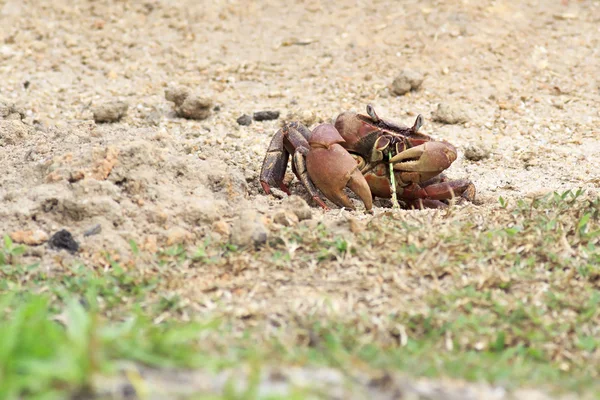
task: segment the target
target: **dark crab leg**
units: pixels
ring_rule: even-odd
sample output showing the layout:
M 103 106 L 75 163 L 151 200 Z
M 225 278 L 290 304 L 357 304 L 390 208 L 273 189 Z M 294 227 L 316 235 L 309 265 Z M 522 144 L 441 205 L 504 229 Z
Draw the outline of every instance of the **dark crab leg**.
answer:
M 260 179 L 261 185 L 266 194 L 270 194 L 270 183 L 274 182 L 279 188 L 289 195 L 291 194 L 287 186 L 283 182 L 289 158 L 289 152 L 285 149 L 284 142 L 284 134 L 282 128 L 273 136 L 264 159 L 260 175 Z
M 306 162 L 306 156 L 310 149 L 307 137 L 310 137 L 310 131 L 301 124 L 297 123 L 294 123 L 284 126 L 283 131 L 284 135 L 295 150 L 292 159 L 293 168 L 296 175 L 311 196 L 323 209 L 327 210 L 329 209 L 323 200 L 321 199 L 315 186 L 310 179 L 307 171 Z

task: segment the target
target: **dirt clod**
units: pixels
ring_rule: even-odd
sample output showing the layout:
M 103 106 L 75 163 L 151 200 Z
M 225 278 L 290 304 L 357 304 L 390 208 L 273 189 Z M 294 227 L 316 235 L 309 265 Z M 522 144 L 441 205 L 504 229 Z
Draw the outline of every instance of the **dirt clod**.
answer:
M 393 93 L 399 96 L 403 95 L 411 91 L 418 90 L 422 84 L 424 78 L 422 74 L 416 71 L 409 69 L 403 69 L 400 73 L 393 81 L 391 87 Z
M 236 120 L 239 125 L 244 126 L 249 126 L 252 122 L 252 117 L 246 114 L 245 114 L 241 116 Z
M 446 124 L 458 124 L 463 123 L 469 121 L 466 113 L 459 105 L 446 103 L 439 103 L 436 111 L 434 111 L 432 116 L 434 121 L 440 122 Z
M 261 121 L 274 120 L 278 119 L 280 115 L 280 111 L 258 111 L 253 114 L 253 117 L 255 121 Z
M 300 221 L 312 218 L 312 211 L 309 205 L 304 199 L 299 196 L 295 195 L 291 195 L 284 198 L 282 202 L 283 209 L 293 212 L 297 216 Z
M 13 120 L 22 120 L 25 116 L 24 110 L 16 106 L 15 104 L 2 101 L 0 101 L 0 119 Z
M 181 106 L 175 108 L 177 115 L 188 119 L 201 120 L 208 118 L 210 116 L 212 101 L 208 98 L 197 95 L 191 95 L 185 99 Z
M 294 226 L 298 224 L 299 220 L 298 216 L 292 211 L 288 209 L 283 209 L 276 211 L 273 217 L 273 221 L 278 224 L 285 226 Z
M 182 86 L 175 86 L 168 88 L 165 92 L 165 98 L 169 101 L 174 102 L 176 106 L 180 106 L 191 93 L 191 91 L 189 88 Z
M 488 158 L 490 155 L 490 149 L 482 143 L 471 143 L 465 148 L 464 153 L 465 158 L 471 161 L 479 161 Z
M 317 116 L 314 112 L 310 110 L 305 109 L 303 110 L 298 110 L 292 111 L 287 114 L 286 119 L 288 122 L 292 122 L 297 121 L 301 123 L 307 127 L 312 127 L 310 126 L 317 122 Z
M 92 109 L 94 121 L 97 123 L 110 123 L 117 122 L 123 118 L 126 114 L 128 109 L 128 104 L 124 102 L 120 101 L 111 101 L 96 106 Z
M 20 243 L 28 245 L 39 245 L 47 241 L 49 237 L 47 233 L 41 230 L 30 230 L 26 231 L 17 231 L 10 234 L 10 238 L 16 243 Z
M 201 120 L 208 118 L 210 115 L 213 103 L 211 99 L 191 92 L 189 88 L 178 86 L 167 89 L 165 96 L 166 99 L 175 103 L 175 107 L 174 109 L 177 116 L 188 119 Z
M 11 145 L 15 145 L 20 143 L 26 139 L 30 135 L 31 131 L 28 126 L 24 124 L 18 120 L 12 120 L 0 120 L 0 146 Z
M 251 246 L 260 247 L 266 243 L 268 236 L 268 231 L 261 215 L 253 210 L 243 210 L 240 214 L 234 221 L 232 225 L 231 232 L 230 242 L 235 245 L 241 247 Z
M 77 252 L 79 248 L 79 244 L 75 241 L 72 235 L 69 231 L 63 229 L 53 234 L 48 243 L 51 248 L 56 250 L 60 250 L 64 249 L 73 254 Z
M 165 235 L 166 241 L 167 246 L 171 246 L 174 245 L 187 243 L 193 239 L 193 234 L 181 227 L 175 227 L 168 229 Z
M 229 236 L 231 232 L 231 231 L 230 227 L 228 223 L 222 220 L 218 220 L 220 221 L 215 221 L 212 225 L 212 229 L 214 232 L 224 236 Z

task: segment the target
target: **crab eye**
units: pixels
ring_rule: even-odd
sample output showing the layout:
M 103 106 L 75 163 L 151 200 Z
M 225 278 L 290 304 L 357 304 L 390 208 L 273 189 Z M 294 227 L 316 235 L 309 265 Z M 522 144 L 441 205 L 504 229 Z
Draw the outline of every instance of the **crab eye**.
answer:
M 412 132 L 417 132 L 423 124 L 423 118 L 421 114 L 419 114 L 416 119 L 412 129 L 414 131 Z
M 380 121 L 379 120 L 379 118 L 375 112 L 374 107 L 370 104 L 368 104 L 366 108 L 367 114 L 376 122 Z

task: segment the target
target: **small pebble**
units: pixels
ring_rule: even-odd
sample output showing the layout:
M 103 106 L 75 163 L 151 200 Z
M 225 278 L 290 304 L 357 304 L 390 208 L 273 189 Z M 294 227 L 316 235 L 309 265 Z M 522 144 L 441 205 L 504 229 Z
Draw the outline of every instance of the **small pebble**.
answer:
M 253 246 L 256 248 L 260 247 L 267 242 L 268 235 L 268 231 L 264 223 L 262 216 L 253 210 L 244 210 L 233 223 L 231 229 L 230 243 L 240 247 Z
M 92 110 L 93 114 L 94 121 L 97 123 L 109 123 L 118 122 L 127 112 L 128 108 L 128 104 L 124 102 L 118 101 L 112 101 L 95 106 Z
M 98 225 L 93 226 L 84 232 L 84 237 L 87 237 L 98 234 L 102 231 L 102 228 L 100 224 L 96 224 Z
M 484 145 L 480 143 L 476 143 L 474 144 L 470 144 L 465 148 L 464 153 L 465 158 L 471 161 L 479 161 L 490 157 L 490 150 Z
M 253 117 L 255 121 L 259 121 L 274 120 L 278 119 L 280 115 L 280 111 L 260 111 L 254 113 Z
M 465 112 L 460 106 L 453 104 L 443 103 L 439 103 L 437 110 L 433 112 L 433 120 L 446 124 L 458 124 L 463 123 L 468 121 L 468 118 Z
M 252 122 L 252 117 L 246 114 L 245 114 L 241 116 L 236 120 L 239 125 L 243 126 L 247 126 L 251 124 Z
M 419 72 L 408 69 L 403 69 L 400 73 L 394 80 L 391 87 L 393 93 L 400 96 L 412 91 L 419 89 L 424 79 L 423 75 Z
M 75 241 L 71 233 L 64 229 L 55 233 L 50 239 L 48 243 L 51 248 L 57 250 L 63 249 L 68 251 L 73 254 L 77 252 L 79 248 L 79 244 Z

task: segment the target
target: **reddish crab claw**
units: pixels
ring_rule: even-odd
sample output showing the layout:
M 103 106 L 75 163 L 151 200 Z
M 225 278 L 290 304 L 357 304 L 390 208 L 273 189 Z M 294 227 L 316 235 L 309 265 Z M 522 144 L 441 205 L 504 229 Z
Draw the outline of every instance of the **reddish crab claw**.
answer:
M 367 105 L 367 115 L 346 112 L 339 115 L 336 121 L 335 126 L 346 141 L 343 145 L 356 159 L 368 182 L 373 195 L 379 197 L 390 198 L 395 192 L 398 199 L 409 207 L 445 207 L 448 200 L 458 196 L 471 202 L 475 195 L 475 187 L 469 180 L 450 181 L 441 173 L 449 168 L 458 156 L 454 146 L 444 141 L 434 141 L 430 136 L 417 132 L 423 124 L 423 117 L 419 114 L 411 128 L 380 118 L 372 106 Z M 392 166 L 395 186 L 395 190 L 391 187 L 393 184 L 390 178 L 390 166 Z
M 323 124 L 318 126 L 311 132 L 305 127 L 298 123 L 291 123 L 286 125 L 274 135 L 264 160 L 260 176 L 261 184 L 266 193 L 270 193 L 270 182 L 274 183 L 289 194 L 289 190 L 283 182 L 289 156 L 292 155 L 292 170 L 318 204 L 325 209 L 329 209 L 316 191 L 317 187 L 325 197 L 339 206 L 354 209 L 353 204 L 343 189 L 347 187 L 356 194 L 363 202 L 367 211 L 372 211 L 372 196 L 367 182 L 359 169 L 356 160 L 340 145 L 345 141 L 332 124 Z

